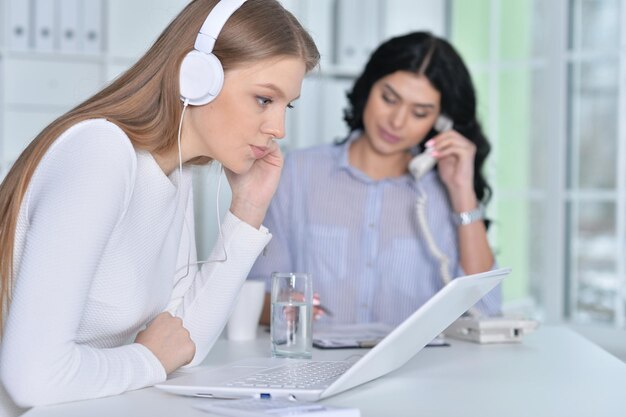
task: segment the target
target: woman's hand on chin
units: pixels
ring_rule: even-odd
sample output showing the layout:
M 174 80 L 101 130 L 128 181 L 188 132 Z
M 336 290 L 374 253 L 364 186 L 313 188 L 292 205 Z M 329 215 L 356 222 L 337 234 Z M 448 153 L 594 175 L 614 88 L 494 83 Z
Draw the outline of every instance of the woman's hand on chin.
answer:
M 258 229 L 262 223 L 269 205 L 278 185 L 283 164 L 283 156 L 277 143 L 273 140 L 268 147 L 268 153 L 262 158 L 255 161 L 250 169 L 246 172 L 241 174 L 237 174 L 225 168 L 225 170 L 232 192 L 232 199 L 230 210 L 233 214 L 243 221 Z

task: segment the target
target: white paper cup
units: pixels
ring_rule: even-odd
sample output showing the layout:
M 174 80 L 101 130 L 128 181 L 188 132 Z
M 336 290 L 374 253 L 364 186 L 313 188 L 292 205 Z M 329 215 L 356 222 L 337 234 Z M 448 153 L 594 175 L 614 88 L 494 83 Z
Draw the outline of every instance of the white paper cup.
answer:
M 252 340 L 256 338 L 257 331 L 265 297 L 265 283 L 262 281 L 246 280 L 239 293 L 236 304 L 227 324 L 227 337 L 229 340 L 238 341 Z

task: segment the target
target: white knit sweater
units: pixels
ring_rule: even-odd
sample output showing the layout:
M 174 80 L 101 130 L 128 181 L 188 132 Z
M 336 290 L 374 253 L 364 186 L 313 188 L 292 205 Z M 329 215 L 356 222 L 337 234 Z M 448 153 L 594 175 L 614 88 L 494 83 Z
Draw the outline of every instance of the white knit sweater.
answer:
M 136 335 L 155 316 L 166 310 L 181 318 L 196 345 L 196 354 L 191 365 L 201 362 L 218 337 L 230 313 L 233 302 L 255 259 L 271 238 L 266 229 L 257 230 L 228 213 L 221 228 L 228 261 L 204 264 L 201 268 L 191 266 L 187 275 L 186 260 L 196 261 L 194 230 L 190 171 L 185 169 L 179 185 L 178 169 L 167 178 L 149 152 L 136 151 L 123 131 L 112 123 L 102 119 L 82 122 L 69 129 L 55 141 L 37 168 L 21 207 L 16 236 L 14 264 L 15 287 L 0 351 L 0 379 L 15 404 L 4 404 L 6 410 L 16 405 L 25 407 L 106 396 L 151 385 L 165 379 L 164 369 L 156 357 L 144 346 L 133 342 Z M 210 259 L 221 259 L 223 255 L 220 239 Z M 0 401 L 9 402 L 6 393 L 0 392 Z

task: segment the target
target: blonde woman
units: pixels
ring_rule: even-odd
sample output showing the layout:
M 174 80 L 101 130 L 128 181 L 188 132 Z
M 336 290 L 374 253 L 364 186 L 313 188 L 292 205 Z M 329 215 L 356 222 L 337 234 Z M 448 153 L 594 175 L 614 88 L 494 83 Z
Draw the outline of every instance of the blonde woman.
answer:
M 197 364 L 204 358 L 222 330 L 233 301 L 253 262 L 272 236 L 261 224 L 279 180 L 283 159 L 274 139 L 283 137 L 285 111 L 299 95 L 304 74 L 317 65 L 319 54 L 312 40 L 296 19 L 275 0 L 194 0 L 172 21 L 148 52 L 133 67 L 106 88 L 51 124 L 26 148 L 0 187 L 0 266 L 3 333 L 0 357 L 1 396 L 6 410 L 112 395 L 162 382 L 167 374 L 186 364 Z M 197 263 L 193 233 L 193 208 L 189 164 L 206 164 L 214 159 L 223 165 L 233 194 L 232 203 L 221 227 L 222 234 L 209 260 Z M 206 83 L 203 76 L 214 78 L 215 62 L 204 62 L 211 53 L 220 60 L 224 70 L 223 89 Z M 209 35 L 219 33 L 213 47 Z M 195 91 L 207 87 L 209 93 Z

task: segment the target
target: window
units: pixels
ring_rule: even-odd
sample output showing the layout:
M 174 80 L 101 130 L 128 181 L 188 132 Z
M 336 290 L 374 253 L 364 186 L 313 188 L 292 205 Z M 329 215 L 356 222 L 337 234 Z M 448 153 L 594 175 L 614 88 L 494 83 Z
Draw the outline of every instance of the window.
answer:
M 452 2 L 450 38 L 470 67 L 477 91 L 480 121 L 492 145 L 492 154 L 488 160 L 487 175 L 495 192 L 488 214 L 494 221 L 490 232 L 490 239 L 500 265 L 513 267 L 513 273 L 503 285 L 505 310 L 520 310 L 531 315 L 542 302 L 543 289 L 540 284 L 542 277 L 546 275 L 546 253 L 549 243 L 542 236 L 546 231 L 548 198 L 550 182 L 544 181 L 550 172 L 549 159 L 544 144 L 550 141 L 548 132 L 541 127 L 547 122 L 541 96 L 546 89 L 549 63 L 546 58 L 547 51 L 536 28 L 545 12 L 540 1 L 527 0 L 517 1 L 484 0 L 469 2 L 459 0 Z
M 500 263 L 515 268 L 512 277 L 503 287 L 508 309 L 536 310 L 549 321 L 571 320 L 578 323 L 591 322 L 623 327 L 625 319 L 626 241 L 626 154 L 624 121 L 619 118 L 626 108 L 624 37 L 619 28 L 626 18 L 621 0 L 562 0 L 551 2 L 535 0 L 484 0 L 469 2 L 451 1 L 451 40 L 459 48 L 471 68 L 477 89 L 481 119 L 494 148 L 487 172 L 495 189 L 494 203 L 489 213 L 495 220 L 491 238 Z
M 619 114 L 623 114 L 624 76 L 624 61 L 621 54 L 620 24 L 623 4 L 618 0 L 569 0 L 569 26 L 567 44 L 567 158 L 565 205 L 568 236 L 566 250 L 567 296 L 565 313 L 577 322 L 597 321 L 623 327 L 625 318 L 624 303 L 625 250 L 624 245 L 625 182 L 624 173 L 624 135 Z

